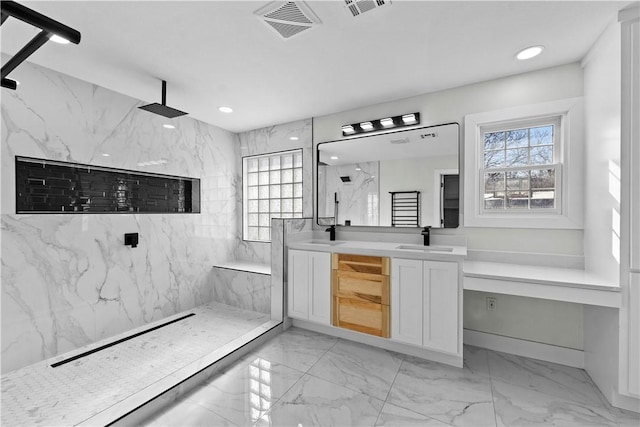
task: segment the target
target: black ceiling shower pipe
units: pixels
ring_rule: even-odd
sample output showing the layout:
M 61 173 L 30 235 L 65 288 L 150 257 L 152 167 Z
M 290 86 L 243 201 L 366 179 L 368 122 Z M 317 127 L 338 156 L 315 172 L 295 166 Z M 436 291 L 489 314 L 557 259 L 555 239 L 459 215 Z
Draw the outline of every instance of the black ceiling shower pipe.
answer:
M 166 92 L 167 84 L 165 80 L 162 80 L 162 91 L 161 98 L 162 102 L 161 104 L 155 103 L 142 106 L 138 107 L 138 108 L 170 119 L 184 115 L 189 114 L 187 113 L 173 108 L 166 105 Z
M 1 16 L 1 26 L 10 16 L 41 29 L 41 31 L 9 60 L 1 69 L 1 86 L 16 90 L 17 85 L 16 82 L 5 77 L 12 71 L 38 49 L 47 42 L 52 35 L 56 35 L 65 39 L 75 44 L 79 44 L 81 37 L 80 32 L 48 17 L 26 7 L 12 1 L 2 1 L 0 4 Z

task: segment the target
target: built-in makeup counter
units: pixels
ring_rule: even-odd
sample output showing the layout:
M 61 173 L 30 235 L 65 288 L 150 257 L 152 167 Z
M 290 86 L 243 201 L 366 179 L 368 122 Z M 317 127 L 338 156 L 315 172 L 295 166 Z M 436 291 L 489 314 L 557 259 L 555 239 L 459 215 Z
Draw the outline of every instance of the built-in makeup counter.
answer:
M 587 271 L 583 267 L 581 257 L 558 255 L 525 254 L 481 253 L 483 251 L 470 251 L 469 257 L 465 260 L 463 269 L 464 273 L 463 285 L 465 290 L 470 290 L 544 299 L 591 305 L 617 308 L 621 306 L 621 290 L 619 284 Z M 511 262 L 497 262 L 501 260 Z

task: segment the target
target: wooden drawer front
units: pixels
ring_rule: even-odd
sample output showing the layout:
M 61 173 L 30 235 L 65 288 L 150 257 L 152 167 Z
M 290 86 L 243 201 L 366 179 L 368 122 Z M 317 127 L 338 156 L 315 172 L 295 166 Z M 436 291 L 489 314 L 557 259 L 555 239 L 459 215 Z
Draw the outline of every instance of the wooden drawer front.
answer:
M 334 325 L 340 327 L 382 337 L 389 337 L 389 306 L 362 301 L 358 301 L 350 298 L 335 297 L 334 300 L 336 310 L 334 310 Z
M 333 254 L 333 269 L 344 271 L 356 272 L 372 274 L 389 275 L 389 258 L 385 257 L 368 256 L 348 254 Z
M 359 273 L 346 271 L 334 270 L 334 288 L 333 292 L 334 296 L 352 298 L 361 301 L 389 305 L 389 276 L 384 276 L 375 274 Z

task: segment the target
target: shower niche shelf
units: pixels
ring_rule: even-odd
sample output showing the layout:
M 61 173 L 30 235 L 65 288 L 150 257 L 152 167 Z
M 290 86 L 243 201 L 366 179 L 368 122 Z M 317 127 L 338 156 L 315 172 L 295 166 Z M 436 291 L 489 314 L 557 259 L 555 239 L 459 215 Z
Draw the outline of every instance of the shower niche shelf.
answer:
M 192 213 L 200 213 L 200 179 L 125 170 L 106 167 L 55 161 L 17 156 L 15 161 L 16 181 L 16 213 Z

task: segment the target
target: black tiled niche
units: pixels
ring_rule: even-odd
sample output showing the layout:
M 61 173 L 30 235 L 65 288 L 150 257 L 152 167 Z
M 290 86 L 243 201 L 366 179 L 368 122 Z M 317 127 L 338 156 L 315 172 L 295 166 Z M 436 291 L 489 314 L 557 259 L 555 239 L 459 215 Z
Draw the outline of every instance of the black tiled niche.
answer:
M 200 179 L 148 173 L 80 164 L 62 162 L 16 156 L 16 213 L 130 213 L 135 212 L 158 213 L 200 213 Z

